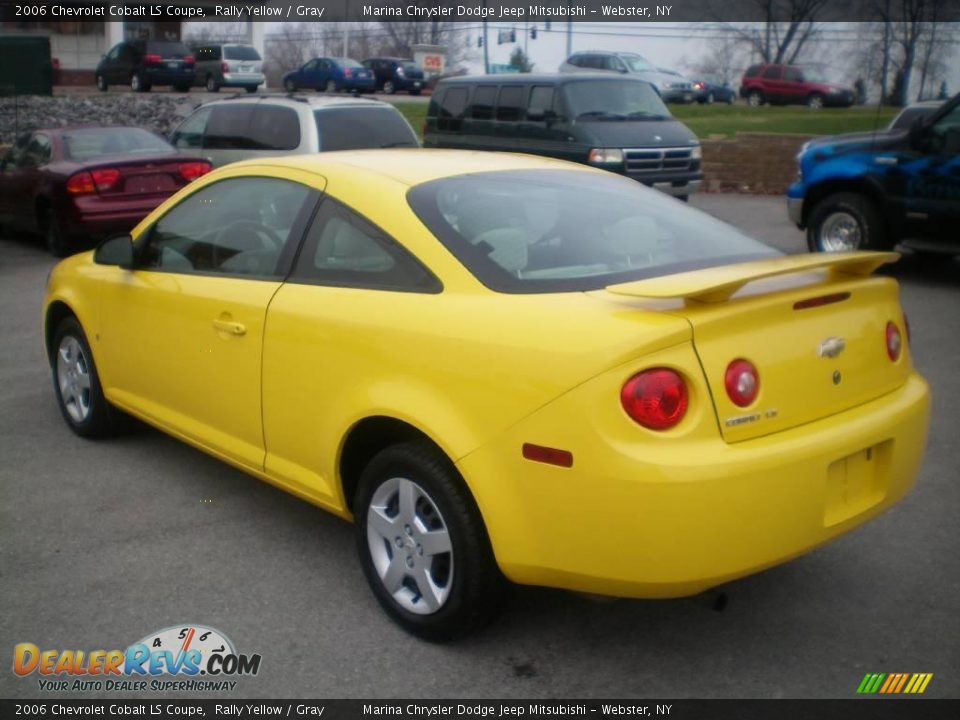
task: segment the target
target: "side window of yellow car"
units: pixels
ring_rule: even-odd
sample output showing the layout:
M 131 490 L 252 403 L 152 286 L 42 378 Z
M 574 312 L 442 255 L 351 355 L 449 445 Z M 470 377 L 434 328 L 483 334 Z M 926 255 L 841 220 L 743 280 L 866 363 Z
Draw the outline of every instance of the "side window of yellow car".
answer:
M 294 282 L 336 286 L 416 292 L 441 292 L 442 286 L 438 279 L 404 247 L 358 213 L 328 196 L 323 201 L 309 230 L 289 281 Z
M 220 181 L 193 193 L 169 211 L 154 224 L 138 264 L 139 268 L 180 273 L 220 274 L 268 279 L 285 276 L 315 201 L 315 193 L 305 185 L 281 179 L 264 177 L 243 177 Z

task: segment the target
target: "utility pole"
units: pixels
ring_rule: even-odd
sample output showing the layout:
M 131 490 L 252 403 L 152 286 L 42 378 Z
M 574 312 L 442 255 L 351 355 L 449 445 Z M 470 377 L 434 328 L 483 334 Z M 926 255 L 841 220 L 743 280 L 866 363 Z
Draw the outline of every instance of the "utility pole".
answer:
M 567 32 L 566 53 L 566 57 L 569 58 L 572 53 L 572 21 L 568 20 L 567 25 Z
M 349 58 L 349 23 L 345 19 L 343 26 L 343 58 Z M 349 0 L 344 0 L 345 13 L 345 17 L 349 17 Z
M 489 74 L 489 43 L 487 29 L 488 31 L 488 22 L 486 19 L 486 13 L 484 11 L 483 30 L 484 67 L 484 74 Z M 483 5 L 485 11 L 487 7 L 487 0 L 484 0 Z

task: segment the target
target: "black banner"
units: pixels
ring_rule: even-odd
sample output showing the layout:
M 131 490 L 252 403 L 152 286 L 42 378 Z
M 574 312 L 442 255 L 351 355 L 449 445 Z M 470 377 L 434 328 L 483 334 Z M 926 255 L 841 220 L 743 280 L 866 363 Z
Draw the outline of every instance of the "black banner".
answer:
M 544 23 L 550 21 L 595 22 L 708 22 L 791 21 L 796 2 L 768 3 L 755 0 L 659 0 L 655 2 L 620 0 L 300 0 L 262 0 L 243 3 L 211 0 L 175 0 L 149 1 L 127 0 L 0 0 L 0 22 L 168 20 L 193 21 L 329 22 L 356 21 L 479 22 L 483 21 Z M 817 15 L 817 21 L 871 21 L 871 3 L 829 3 Z M 941 3 L 936 16 L 938 22 L 960 20 L 960 3 Z
M 861 720 L 901 720 L 915 718 L 926 720 L 954 720 L 960 716 L 960 700 L 863 698 L 846 700 L 461 700 L 75 700 L 66 699 L 0 700 L 0 718 L 57 717 L 196 718 L 228 718 L 241 719 L 277 717 L 343 719 L 386 717 L 413 720 L 432 720 L 442 718 L 600 718 L 604 717 L 665 718 L 672 720 Z

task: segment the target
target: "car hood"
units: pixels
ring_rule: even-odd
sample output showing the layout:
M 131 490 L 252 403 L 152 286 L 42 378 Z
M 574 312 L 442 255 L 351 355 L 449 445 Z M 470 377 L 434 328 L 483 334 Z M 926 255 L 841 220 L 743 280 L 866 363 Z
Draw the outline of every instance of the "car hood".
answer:
M 866 150 L 886 150 L 902 145 L 908 134 L 907 129 L 897 129 L 895 130 L 882 130 L 844 134 L 819 138 L 810 141 L 805 145 L 806 150 L 820 149 L 839 153 L 856 152 Z
M 580 120 L 576 122 L 577 126 L 585 130 L 594 145 L 610 147 L 667 147 L 697 145 L 697 138 L 685 125 L 673 118 L 664 120 L 608 121 Z

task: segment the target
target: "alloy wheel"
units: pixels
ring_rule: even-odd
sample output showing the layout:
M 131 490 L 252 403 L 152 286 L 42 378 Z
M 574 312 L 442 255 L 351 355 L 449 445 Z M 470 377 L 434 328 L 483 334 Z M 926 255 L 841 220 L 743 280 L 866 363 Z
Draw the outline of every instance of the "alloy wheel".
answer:
M 860 225 L 856 218 L 850 213 L 839 211 L 831 214 L 824 220 L 819 229 L 819 245 L 824 252 L 841 252 L 857 250 L 860 246 L 862 241 L 862 233 Z
M 367 544 L 375 570 L 384 587 L 401 608 L 418 615 L 427 615 L 439 611 L 448 600 L 453 585 L 454 559 L 450 533 L 437 505 L 425 489 L 410 479 L 395 477 L 384 481 L 373 494 L 367 512 Z
M 91 382 L 89 364 L 79 341 L 72 335 L 65 335 L 61 341 L 57 355 L 57 376 L 60 392 L 61 402 L 69 415 L 77 425 L 85 422 L 91 414 Z

